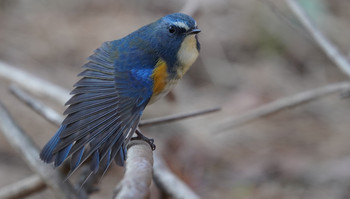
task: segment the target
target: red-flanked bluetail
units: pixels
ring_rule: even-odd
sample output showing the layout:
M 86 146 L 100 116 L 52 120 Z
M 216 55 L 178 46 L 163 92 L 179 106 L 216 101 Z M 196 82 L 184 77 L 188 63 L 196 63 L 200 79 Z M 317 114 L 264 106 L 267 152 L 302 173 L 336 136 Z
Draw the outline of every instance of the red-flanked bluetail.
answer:
M 44 147 L 40 155 L 41 159 L 47 163 L 54 162 L 55 167 L 60 165 L 70 156 L 70 173 L 74 172 L 79 166 L 89 158 L 91 172 L 104 171 L 108 168 L 113 160 L 119 165 L 123 166 L 126 156 L 126 145 L 136 131 L 141 116 L 147 104 L 152 103 L 169 92 L 170 90 L 185 73 L 197 58 L 199 53 L 200 47 L 197 36 L 200 31 L 195 20 L 190 16 L 179 13 L 175 13 L 163 17 L 156 21 L 141 28 L 121 39 L 103 43 L 88 59 L 88 63 L 83 66 L 85 70 L 79 74 L 82 78 L 75 84 L 71 99 L 66 103 L 68 107 L 64 113 L 66 117 L 57 132 Z M 141 136 L 140 132 L 136 132 Z

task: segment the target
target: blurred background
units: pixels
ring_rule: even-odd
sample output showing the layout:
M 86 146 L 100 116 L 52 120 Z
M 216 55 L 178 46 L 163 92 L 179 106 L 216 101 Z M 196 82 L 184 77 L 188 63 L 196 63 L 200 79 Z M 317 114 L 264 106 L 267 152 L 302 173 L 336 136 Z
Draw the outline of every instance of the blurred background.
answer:
M 148 107 L 143 118 L 149 118 L 221 106 L 221 112 L 173 123 L 144 128 L 145 135 L 155 139 L 157 150 L 165 159 L 171 169 L 197 193 L 204 198 L 267 199 L 286 199 L 305 198 L 309 199 L 350 198 L 350 101 L 334 95 L 302 105 L 240 127 L 221 132 L 221 128 L 226 121 L 274 100 L 328 84 L 344 81 L 348 79 L 326 56 L 302 27 L 283 0 L 199 0 L 194 16 L 202 32 L 198 35 L 202 48 L 200 57 L 171 95 Z M 187 1 L 153 0 L 122 0 L 118 1 L 106 0 L 0 0 L 0 59 L 37 76 L 70 90 L 88 56 L 105 41 L 117 39 L 167 14 L 181 10 Z M 350 50 L 350 2 L 346 0 L 305 0 L 300 2 L 317 26 L 348 56 Z M 40 117 L 9 93 L 8 88 L 10 81 L 0 77 L 0 99 L 20 125 L 41 148 L 58 128 Z M 31 175 L 31 171 L 0 134 L 0 188 Z M 100 191 L 93 194 L 90 198 L 111 198 L 113 189 L 123 175 L 123 169 L 114 164 L 99 185 Z M 64 105 L 42 96 L 36 96 L 62 114 L 64 110 Z M 51 198 L 52 194 L 47 190 L 27 198 Z M 157 190 L 152 188 L 152 198 L 158 198 Z

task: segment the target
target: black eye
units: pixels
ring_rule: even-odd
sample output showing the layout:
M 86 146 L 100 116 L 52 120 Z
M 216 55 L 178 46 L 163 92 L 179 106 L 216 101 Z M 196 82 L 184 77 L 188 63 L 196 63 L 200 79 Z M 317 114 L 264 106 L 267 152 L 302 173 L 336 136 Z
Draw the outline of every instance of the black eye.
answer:
M 169 33 L 175 33 L 176 30 L 174 26 L 169 26 L 168 31 L 169 29 Z

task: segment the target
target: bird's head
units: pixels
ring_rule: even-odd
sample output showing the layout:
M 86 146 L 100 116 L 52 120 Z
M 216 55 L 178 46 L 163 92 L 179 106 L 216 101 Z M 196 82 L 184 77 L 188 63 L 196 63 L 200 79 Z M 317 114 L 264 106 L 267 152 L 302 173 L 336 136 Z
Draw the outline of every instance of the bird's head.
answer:
M 202 30 L 198 29 L 196 21 L 191 17 L 185 14 L 179 13 L 173 13 L 175 14 L 170 14 L 163 17 L 152 24 L 153 36 L 152 40 L 155 45 L 156 43 L 156 49 L 165 60 L 169 64 L 174 66 L 179 65 L 186 68 L 190 66 L 194 62 L 198 55 L 200 49 L 200 45 L 198 41 L 197 34 Z

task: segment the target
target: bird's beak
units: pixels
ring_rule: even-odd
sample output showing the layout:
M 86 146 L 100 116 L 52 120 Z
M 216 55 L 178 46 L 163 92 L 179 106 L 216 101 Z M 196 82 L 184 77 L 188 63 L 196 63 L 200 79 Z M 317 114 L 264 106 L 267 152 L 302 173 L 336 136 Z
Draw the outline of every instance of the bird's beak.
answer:
M 192 29 L 186 32 L 188 34 L 186 35 L 195 34 L 199 34 L 197 33 L 201 32 L 201 30 L 197 28 L 193 28 L 195 29 Z

